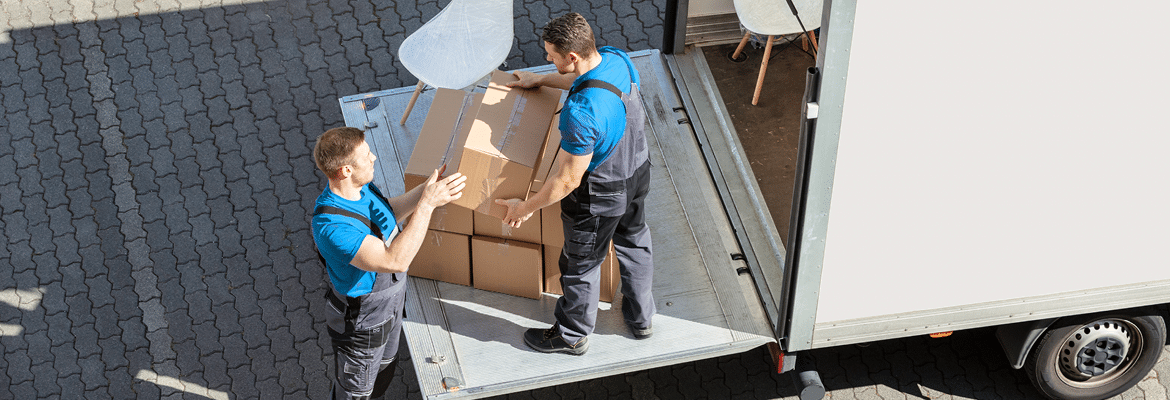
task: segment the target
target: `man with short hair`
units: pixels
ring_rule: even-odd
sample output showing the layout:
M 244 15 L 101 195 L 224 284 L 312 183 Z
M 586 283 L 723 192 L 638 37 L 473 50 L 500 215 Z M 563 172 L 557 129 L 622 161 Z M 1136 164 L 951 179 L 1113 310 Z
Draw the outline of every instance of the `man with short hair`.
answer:
M 327 328 L 334 348 L 336 372 L 333 391 L 334 399 L 367 399 L 381 396 L 388 385 L 396 364 L 407 283 L 405 274 L 423 242 L 433 210 L 460 197 L 467 178 L 458 173 L 440 179 L 444 167 L 434 171 L 426 182 L 397 197 L 386 199 L 372 182 L 376 157 L 365 140 L 365 133 L 357 128 L 343 127 L 328 130 L 319 137 L 313 152 L 315 163 L 328 179 L 328 186 L 317 199 L 312 221 L 313 237 L 329 277 L 331 289 L 327 294 Z M 412 216 L 400 231 L 399 226 L 408 216 Z
M 552 174 L 541 189 L 527 200 L 513 199 L 496 201 L 510 208 L 504 221 L 516 228 L 538 210 L 560 200 L 565 240 L 559 262 L 563 295 L 557 302 L 555 313 L 556 323 L 549 329 L 528 329 L 524 335 L 525 344 L 539 352 L 558 352 L 580 355 L 588 350 L 588 336 L 594 330 L 600 293 L 600 265 L 608 251 L 608 244 L 612 238 L 621 270 L 624 320 L 637 340 L 652 336 L 651 319 L 656 310 L 651 291 L 653 274 L 650 232 L 645 222 L 645 199 L 649 191 L 650 175 L 647 146 L 643 130 L 645 117 L 638 89 L 638 73 L 625 53 L 613 47 L 596 48 L 591 27 L 581 14 L 570 13 L 550 21 L 543 29 L 542 38 L 548 61 L 555 65 L 558 73 L 541 75 L 520 71 L 514 73 L 519 79 L 510 86 L 529 88 L 543 85 L 571 91 L 560 113 L 561 143 Z

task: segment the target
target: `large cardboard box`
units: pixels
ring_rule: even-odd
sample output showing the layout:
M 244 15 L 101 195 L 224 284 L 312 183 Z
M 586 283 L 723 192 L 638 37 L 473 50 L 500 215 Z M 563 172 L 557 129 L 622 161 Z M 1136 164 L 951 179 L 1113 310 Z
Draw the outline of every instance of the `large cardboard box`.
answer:
M 611 242 L 607 256 L 601 265 L 600 296 L 600 302 L 612 302 L 620 283 L 620 268 L 614 248 Z M 559 245 L 544 245 L 544 292 L 563 296 L 563 291 L 560 281 L 559 258 L 563 250 Z
M 474 95 L 455 90 L 438 89 L 405 172 L 406 175 L 425 178 L 434 169 L 446 164 L 448 174 L 457 171 L 469 177 L 462 197 L 452 203 L 503 219 L 507 207 L 494 204 L 495 199 L 526 198 L 548 137 L 547 132 L 561 94 L 559 89 L 544 87 L 533 89 L 516 89 L 505 87 L 506 83 L 517 80 L 513 74 L 495 70 L 484 95 Z
M 531 243 L 539 244 L 541 240 L 541 229 L 542 225 L 541 220 L 541 210 L 537 210 L 533 215 L 518 228 L 513 228 L 509 225 L 505 224 L 501 219 L 490 215 L 474 212 L 474 234 L 478 236 L 487 236 L 511 240 L 516 240 Z
M 423 242 L 408 271 L 408 275 L 417 277 L 437 280 L 467 286 L 471 286 L 471 270 L 470 237 L 461 234 L 432 230 L 428 230 Z
M 536 299 L 540 297 L 543 282 L 542 275 L 542 258 L 540 245 L 516 241 L 510 241 L 489 237 L 472 236 L 471 237 L 474 281 L 474 288 Z

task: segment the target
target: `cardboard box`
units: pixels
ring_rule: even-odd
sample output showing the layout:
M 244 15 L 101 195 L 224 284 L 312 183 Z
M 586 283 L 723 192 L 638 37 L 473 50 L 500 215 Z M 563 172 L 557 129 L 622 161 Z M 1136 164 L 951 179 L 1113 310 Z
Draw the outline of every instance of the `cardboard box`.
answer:
M 552 168 L 556 161 L 560 148 L 561 137 L 559 129 L 559 116 L 554 116 L 551 120 L 539 165 L 535 171 L 532 184 L 529 190 L 534 193 L 539 191 L 547 179 L 548 175 L 552 172 Z M 559 109 L 564 105 L 561 105 L 557 107 Z
M 408 271 L 407 275 L 452 283 L 467 286 L 471 286 L 471 272 L 470 237 L 461 234 L 432 230 L 428 230 L 423 242 Z
M 474 288 L 536 299 L 540 297 L 543 282 L 542 275 L 542 258 L 540 245 L 516 241 L 510 241 L 489 237 L 472 236 L 471 240 L 474 283 Z
M 463 148 L 471 129 L 472 123 L 483 99 L 484 94 L 472 94 L 458 90 L 438 88 L 423 127 L 420 131 L 410 158 L 404 171 L 404 189 L 409 190 L 424 182 L 435 169 L 447 164 L 446 175 L 459 171 Z
M 614 248 L 611 242 L 607 256 L 601 265 L 600 294 L 600 302 L 613 302 L 616 292 L 620 284 L 620 268 Z M 563 296 L 563 291 L 560 281 L 559 258 L 563 250 L 560 246 L 544 245 L 544 292 Z
M 543 292 L 558 295 L 564 295 L 560 281 L 559 258 L 564 248 L 558 245 L 549 245 L 545 244 L 543 248 L 544 263 L 543 268 L 544 273 L 543 277 L 544 283 Z
M 448 204 L 435 209 L 432 214 L 428 229 L 447 232 L 456 233 L 468 236 L 474 234 L 474 222 L 473 211 L 452 204 Z
M 505 223 L 499 218 L 490 215 L 474 212 L 474 235 L 481 236 L 487 236 L 511 240 L 516 240 L 531 243 L 539 244 L 541 240 L 541 210 L 537 210 L 532 217 L 523 223 L 520 228 L 513 228 Z
M 561 204 L 559 201 L 546 207 L 541 210 L 542 217 L 541 222 L 541 244 L 559 247 L 563 247 L 564 243 L 564 238 L 563 223 L 561 217 Z
M 507 208 L 494 204 L 494 199 L 526 198 L 548 137 L 547 132 L 561 94 L 559 89 L 544 87 L 533 89 L 515 89 L 506 87 L 505 83 L 517 80 L 513 74 L 495 70 L 485 94 L 473 95 L 457 90 L 438 89 L 404 174 L 425 177 L 444 163 L 448 166 L 447 173 L 459 172 L 469 177 L 462 197 L 452 203 L 483 213 L 503 218 Z
M 469 236 L 474 234 L 474 219 L 472 210 L 451 204 L 448 204 L 437 208 L 433 211 L 429 226 L 429 229 L 461 234 Z

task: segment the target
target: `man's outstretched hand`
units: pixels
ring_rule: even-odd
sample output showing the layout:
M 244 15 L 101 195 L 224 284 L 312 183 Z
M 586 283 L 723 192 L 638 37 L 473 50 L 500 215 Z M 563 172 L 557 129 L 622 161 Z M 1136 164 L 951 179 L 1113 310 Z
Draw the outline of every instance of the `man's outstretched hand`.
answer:
M 449 176 L 440 179 L 441 174 L 445 171 L 446 165 L 437 169 L 427 179 L 418 203 L 420 207 L 428 207 L 432 209 L 442 206 L 461 197 L 462 193 L 467 177 L 458 172 Z
M 521 71 L 520 70 L 512 72 L 519 80 L 507 83 L 506 87 L 519 87 L 529 89 L 541 86 L 540 79 L 541 75 L 526 71 Z
M 519 228 L 523 222 L 524 222 L 532 216 L 534 212 L 526 212 L 522 209 L 524 204 L 521 199 L 516 198 L 512 199 L 498 199 L 494 202 L 499 205 L 503 205 L 508 207 L 507 215 L 503 218 L 503 222 L 514 228 Z

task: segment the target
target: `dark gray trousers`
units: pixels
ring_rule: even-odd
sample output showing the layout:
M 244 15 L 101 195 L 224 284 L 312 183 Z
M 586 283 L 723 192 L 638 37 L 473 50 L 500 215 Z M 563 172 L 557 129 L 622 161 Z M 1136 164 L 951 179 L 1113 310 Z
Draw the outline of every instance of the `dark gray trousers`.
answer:
M 335 378 L 333 384 L 333 398 L 337 400 L 363 400 L 379 397 L 389 384 L 401 337 L 406 295 L 405 273 L 392 274 L 378 274 L 372 293 L 355 298 L 342 296 L 333 290 L 329 296 L 326 319 L 335 357 Z M 390 374 L 380 373 L 387 370 Z
M 623 181 L 596 184 L 584 183 L 562 201 L 562 220 L 565 232 L 565 243 L 559 262 L 563 295 L 557 302 L 555 316 L 561 335 L 571 343 L 591 334 L 595 328 L 600 291 L 600 265 L 608 251 L 608 244 L 612 238 L 621 271 L 622 310 L 626 323 L 637 328 L 648 328 L 656 309 L 652 294 L 653 266 L 651 234 L 645 220 L 645 201 L 650 185 L 650 166 L 648 162 L 640 166 L 631 177 Z

